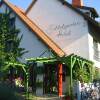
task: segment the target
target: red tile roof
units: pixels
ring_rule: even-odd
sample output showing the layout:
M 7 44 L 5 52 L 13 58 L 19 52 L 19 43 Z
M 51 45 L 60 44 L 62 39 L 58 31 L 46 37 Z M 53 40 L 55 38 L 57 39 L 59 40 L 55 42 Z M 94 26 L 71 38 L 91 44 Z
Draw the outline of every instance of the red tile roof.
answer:
M 39 37 L 48 47 L 49 45 L 49 48 L 53 50 L 57 55 L 61 57 L 65 55 L 64 51 L 52 40 L 45 34 L 47 33 L 45 33 L 32 21 L 26 16 L 24 12 L 17 7 L 12 4 L 9 2 L 7 1 L 9 0 L 3 0 L 5 4 L 13 10 L 25 24 Z

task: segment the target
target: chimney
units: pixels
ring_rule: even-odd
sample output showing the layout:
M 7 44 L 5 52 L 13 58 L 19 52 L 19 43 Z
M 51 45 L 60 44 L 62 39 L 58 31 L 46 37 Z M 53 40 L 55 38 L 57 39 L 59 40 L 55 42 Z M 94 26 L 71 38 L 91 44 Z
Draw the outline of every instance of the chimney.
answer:
M 72 5 L 75 7 L 82 7 L 83 5 L 83 0 L 72 0 Z

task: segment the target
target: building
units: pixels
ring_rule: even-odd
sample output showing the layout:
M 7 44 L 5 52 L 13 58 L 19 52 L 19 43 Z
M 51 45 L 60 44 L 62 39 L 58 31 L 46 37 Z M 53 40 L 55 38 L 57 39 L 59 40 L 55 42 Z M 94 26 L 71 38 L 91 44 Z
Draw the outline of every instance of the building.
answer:
M 51 54 L 54 53 L 60 57 L 67 56 L 73 53 L 86 59 L 90 60 L 94 62 L 96 67 L 100 69 L 100 41 L 99 36 L 100 38 L 100 27 L 99 23 L 94 19 L 99 16 L 95 9 L 91 7 L 89 7 L 83 6 L 82 0 L 73 0 L 72 5 L 67 2 L 68 1 L 62 0 L 33 0 L 26 12 L 14 5 L 13 5 L 6 0 L 2 0 L 0 3 L 0 13 L 8 12 L 11 11 L 11 15 L 10 13 L 11 18 L 15 17 L 16 18 L 15 22 L 16 28 L 20 29 L 21 30 L 20 34 L 23 34 L 23 38 L 21 43 L 21 47 L 22 47 L 29 51 L 29 52 L 25 54 L 21 60 L 23 62 L 25 62 L 25 59 L 28 58 L 44 57 L 48 57 L 48 58 L 53 55 Z M 64 88 L 67 82 L 63 82 L 63 91 L 65 91 Z M 43 79 L 43 75 L 38 76 L 39 80 Z M 41 89 L 37 89 L 37 92 L 41 90 L 42 91 Z M 49 67 L 46 71 L 51 69 Z M 62 79 L 60 81 L 62 84 Z M 50 66 L 51 65 L 47 65 L 45 66 Z M 39 77 L 41 76 L 42 78 Z
M 98 42 L 97 45 L 98 45 L 96 48 L 96 41 L 94 40 L 100 41 L 99 39 L 99 35 L 98 34 L 100 30 L 100 28 L 98 24 L 95 20 L 96 17 L 100 17 L 99 16 L 95 9 L 91 7 L 89 7 L 83 6 L 82 0 L 73 0 L 72 5 L 68 4 L 66 1 L 62 0 L 43 0 L 45 1 L 40 0 L 36 1 L 37 0 L 33 0 L 32 4 L 29 7 L 26 12 L 27 16 L 37 24 L 54 42 L 68 55 L 72 53 L 74 53 L 95 62 L 96 66 L 100 68 L 100 62 L 99 64 L 100 56 L 100 46 Z M 98 29 L 94 28 L 97 27 L 98 27 Z M 98 36 L 98 40 L 97 38 Z

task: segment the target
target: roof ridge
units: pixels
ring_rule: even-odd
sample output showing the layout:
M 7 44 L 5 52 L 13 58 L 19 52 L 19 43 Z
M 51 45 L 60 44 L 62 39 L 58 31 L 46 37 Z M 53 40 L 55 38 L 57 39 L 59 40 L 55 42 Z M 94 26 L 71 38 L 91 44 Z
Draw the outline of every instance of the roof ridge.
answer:
M 33 31 L 34 31 L 37 36 L 47 45 L 59 56 L 61 57 L 65 55 L 65 52 L 52 40 L 48 35 L 47 37 L 47 33 L 46 35 L 43 30 L 42 30 L 32 21 L 23 13 L 22 13 L 18 7 L 16 6 L 15 6 L 9 2 L 7 1 L 9 0 L 3 0 L 16 14 L 20 17 L 22 21 L 26 23 L 31 29 Z

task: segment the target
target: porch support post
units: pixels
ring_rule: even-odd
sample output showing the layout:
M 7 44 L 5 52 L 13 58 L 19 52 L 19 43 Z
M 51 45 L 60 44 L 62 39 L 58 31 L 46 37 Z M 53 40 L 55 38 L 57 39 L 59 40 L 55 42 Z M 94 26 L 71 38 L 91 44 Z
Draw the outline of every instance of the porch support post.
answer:
M 62 64 L 60 64 L 62 63 L 58 64 L 58 94 L 60 98 L 62 95 L 62 71 L 63 73 L 62 68 Z
M 73 79 L 72 74 L 72 70 L 73 66 L 72 62 L 73 64 L 72 58 L 71 56 L 70 68 L 70 95 L 72 95 L 72 90 L 73 84 L 72 80 L 73 82 L 72 77 Z
M 72 56 L 71 55 L 70 62 L 70 90 L 71 100 L 73 100 L 73 96 L 72 98 L 73 94 L 73 68 L 77 59 Z

